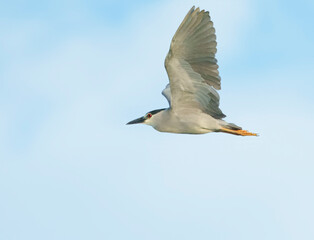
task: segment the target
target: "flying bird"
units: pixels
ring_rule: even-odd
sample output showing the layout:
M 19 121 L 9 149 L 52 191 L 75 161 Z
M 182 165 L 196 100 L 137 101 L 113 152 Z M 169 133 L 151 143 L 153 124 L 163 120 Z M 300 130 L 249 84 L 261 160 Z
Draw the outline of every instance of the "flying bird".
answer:
M 217 45 L 215 31 L 208 11 L 202 10 L 193 6 L 187 14 L 177 30 L 171 42 L 170 48 L 165 60 L 165 66 L 169 79 L 169 83 L 162 92 L 169 104 L 169 108 L 153 110 L 145 114 L 144 116 L 129 122 L 126 124 L 134 124 L 143 123 L 151 126 L 161 132 L 179 133 L 188 134 L 201 134 L 213 132 L 220 132 L 243 136 L 257 136 L 257 134 L 249 132 L 234 124 L 223 120 L 226 116 L 219 107 L 219 96 L 216 90 L 221 90 L 221 79 L 219 75 L 217 61 L 215 57 L 217 50 Z

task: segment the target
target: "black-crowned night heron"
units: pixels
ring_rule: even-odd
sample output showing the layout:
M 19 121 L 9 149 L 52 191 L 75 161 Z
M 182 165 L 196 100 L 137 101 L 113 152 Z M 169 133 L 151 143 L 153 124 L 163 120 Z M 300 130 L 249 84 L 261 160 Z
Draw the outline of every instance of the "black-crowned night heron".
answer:
M 170 48 L 165 60 L 165 67 L 167 71 L 170 82 L 162 92 L 169 103 L 169 108 L 150 111 L 142 117 L 129 122 L 128 124 L 144 123 L 153 127 L 157 130 L 163 132 L 194 134 L 200 134 L 212 132 L 222 132 L 244 136 L 257 136 L 257 134 L 249 132 L 234 124 L 222 120 L 225 116 L 219 108 L 219 94 L 215 91 L 221 89 L 221 79 L 219 75 L 217 61 L 215 57 L 217 45 L 215 31 L 213 24 L 207 11 L 197 9 L 193 6 L 184 19 L 173 37 Z

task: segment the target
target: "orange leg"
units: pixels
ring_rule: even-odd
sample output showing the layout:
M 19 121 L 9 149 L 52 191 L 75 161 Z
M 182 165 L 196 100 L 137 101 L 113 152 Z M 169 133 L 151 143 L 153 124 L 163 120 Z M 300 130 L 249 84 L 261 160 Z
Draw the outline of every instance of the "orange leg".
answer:
M 223 132 L 236 135 L 247 136 L 258 136 L 258 134 L 249 132 L 250 131 L 244 130 L 232 130 L 225 128 L 221 128 L 221 132 Z

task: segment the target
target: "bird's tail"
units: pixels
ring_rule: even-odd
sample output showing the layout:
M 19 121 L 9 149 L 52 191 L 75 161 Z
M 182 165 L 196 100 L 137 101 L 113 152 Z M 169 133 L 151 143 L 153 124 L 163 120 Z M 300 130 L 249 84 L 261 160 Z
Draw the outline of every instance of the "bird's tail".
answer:
M 258 134 L 254 133 L 252 133 L 246 130 L 242 130 L 242 128 L 232 123 L 223 122 L 221 129 L 218 131 L 231 134 L 235 135 L 244 136 L 258 136 Z

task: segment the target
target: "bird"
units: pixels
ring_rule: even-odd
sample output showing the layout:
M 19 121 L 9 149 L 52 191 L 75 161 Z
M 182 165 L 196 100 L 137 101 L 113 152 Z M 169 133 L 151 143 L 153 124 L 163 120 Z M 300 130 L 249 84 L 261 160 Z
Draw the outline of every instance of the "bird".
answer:
M 201 134 L 215 132 L 219 132 L 242 136 L 257 136 L 257 134 L 245 130 L 233 123 L 229 123 L 223 120 L 226 116 L 219 107 L 220 96 L 216 91 L 221 89 L 221 79 L 219 75 L 217 60 L 215 56 L 217 51 L 217 46 L 215 30 L 209 12 L 193 6 L 189 11 L 178 28 L 172 39 L 169 50 L 164 63 L 169 79 L 169 83 L 161 93 L 168 101 L 170 107 L 155 110 L 148 112 L 143 116 L 127 123 L 127 125 L 140 123 L 152 126 L 156 130 L 162 132 L 188 134 Z

